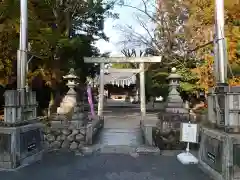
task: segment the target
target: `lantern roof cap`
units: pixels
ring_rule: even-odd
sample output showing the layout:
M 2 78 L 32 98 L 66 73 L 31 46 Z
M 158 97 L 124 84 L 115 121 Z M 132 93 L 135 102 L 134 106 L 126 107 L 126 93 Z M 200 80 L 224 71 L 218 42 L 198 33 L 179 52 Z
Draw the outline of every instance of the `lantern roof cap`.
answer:
M 180 79 L 183 77 L 177 73 L 176 72 L 177 69 L 174 67 L 171 69 L 171 74 L 166 78 L 169 79 Z
M 75 72 L 73 68 L 71 68 L 68 74 L 62 77 L 65 79 L 79 79 Z

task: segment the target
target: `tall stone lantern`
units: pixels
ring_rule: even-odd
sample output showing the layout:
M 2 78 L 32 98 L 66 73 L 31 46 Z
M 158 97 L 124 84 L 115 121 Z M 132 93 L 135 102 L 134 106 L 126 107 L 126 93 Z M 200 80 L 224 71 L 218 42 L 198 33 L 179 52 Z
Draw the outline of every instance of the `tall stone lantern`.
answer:
M 184 106 L 183 100 L 182 99 L 177 89 L 180 85 L 180 81 L 182 77 L 178 74 L 176 73 L 176 69 L 174 66 L 171 70 L 171 74 L 167 77 L 167 79 L 169 82 L 169 92 L 167 100 L 166 108 L 165 110 L 166 112 L 175 113 L 188 113 L 188 111 Z
M 79 83 L 77 82 L 79 78 L 75 73 L 74 69 L 72 67 L 69 72 L 66 76 L 63 76 L 63 79 L 67 80 L 67 84 L 66 84 L 69 88 L 69 89 L 62 102 L 60 106 L 60 112 L 65 112 L 64 108 L 68 109 L 68 104 L 73 105 L 74 105 L 73 114 L 71 118 L 71 122 L 78 121 L 78 124 L 81 125 L 83 124 L 83 121 L 82 121 L 85 116 L 84 117 L 84 112 L 82 104 L 79 100 L 78 96 L 79 96 L 75 89 Z
M 182 144 L 176 144 L 176 140 L 177 141 L 181 140 L 179 138 L 181 123 L 184 122 L 189 122 L 189 107 L 185 107 L 185 105 L 177 89 L 180 85 L 181 76 L 180 75 L 176 73 L 176 68 L 172 68 L 170 75 L 166 78 L 169 82 L 169 93 L 168 95 L 166 104 L 165 109 L 158 114 L 159 121 L 157 127 L 159 131 L 159 136 L 165 138 L 160 139 L 159 142 L 160 144 L 164 144 L 167 146 L 166 148 L 182 148 Z

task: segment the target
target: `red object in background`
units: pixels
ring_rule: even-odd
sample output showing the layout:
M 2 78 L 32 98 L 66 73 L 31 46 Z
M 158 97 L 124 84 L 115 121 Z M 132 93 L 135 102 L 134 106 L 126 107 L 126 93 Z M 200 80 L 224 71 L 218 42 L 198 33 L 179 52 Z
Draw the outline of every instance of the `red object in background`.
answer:
M 94 106 L 93 102 L 92 97 L 91 87 L 89 86 L 88 85 L 87 91 L 88 97 L 88 101 L 90 106 L 91 112 L 92 117 L 95 117 Z

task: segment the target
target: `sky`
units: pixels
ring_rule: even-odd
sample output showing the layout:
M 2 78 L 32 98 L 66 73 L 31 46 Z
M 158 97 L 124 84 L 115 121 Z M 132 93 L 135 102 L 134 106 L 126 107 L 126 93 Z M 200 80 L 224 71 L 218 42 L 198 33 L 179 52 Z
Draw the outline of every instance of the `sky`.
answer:
M 111 52 L 111 56 L 120 56 L 122 47 L 118 43 L 123 37 L 121 32 L 115 27 L 119 25 L 121 26 L 130 25 L 137 31 L 137 32 L 142 34 L 146 33 L 146 29 L 145 31 L 139 24 L 135 17 L 136 15 L 141 13 L 137 10 L 129 7 L 119 6 L 115 6 L 114 10 L 112 10 L 116 13 L 119 13 L 119 19 L 111 19 L 109 18 L 105 20 L 104 27 L 104 31 L 109 38 L 109 42 L 103 41 L 105 40 L 100 40 L 96 42 L 96 46 L 99 48 L 101 53 L 107 52 Z M 132 6 L 142 8 L 143 7 L 142 0 L 132 0 L 131 3 L 127 2 L 125 2 Z M 150 5 L 149 8 L 150 10 Z

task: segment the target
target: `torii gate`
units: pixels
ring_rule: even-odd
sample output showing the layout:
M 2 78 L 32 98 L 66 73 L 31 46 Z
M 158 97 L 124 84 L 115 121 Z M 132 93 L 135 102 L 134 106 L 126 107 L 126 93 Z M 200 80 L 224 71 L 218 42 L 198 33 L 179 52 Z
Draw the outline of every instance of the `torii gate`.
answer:
M 139 68 L 140 69 L 119 69 L 118 72 L 127 72 L 140 73 L 140 105 L 141 113 L 142 117 L 146 115 L 146 107 L 145 88 L 145 72 L 144 63 L 149 62 L 147 63 L 152 63 L 161 62 L 161 56 L 148 56 L 146 57 L 84 57 L 84 62 L 87 63 L 100 63 L 100 90 L 99 94 L 98 111 L 98 116 L 102 116 L 103 114 L 104 93 L 104 82 L 105 64 L 108 63 L 140 63 Z M 108 72 L 111 73 L 111 71 Z

